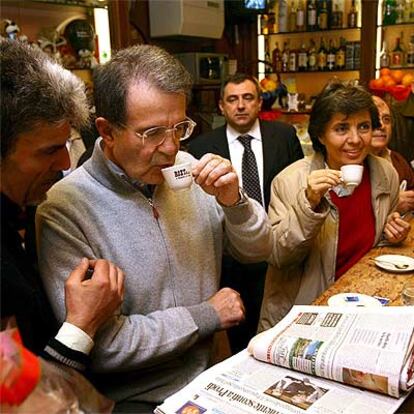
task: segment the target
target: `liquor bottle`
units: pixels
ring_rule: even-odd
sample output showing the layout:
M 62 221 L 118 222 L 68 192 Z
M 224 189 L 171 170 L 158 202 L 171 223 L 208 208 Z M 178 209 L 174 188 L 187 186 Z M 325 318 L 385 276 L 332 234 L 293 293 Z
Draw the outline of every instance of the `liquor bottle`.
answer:
M 317 60 L 316 45 L 313 39 L 310 40 L 310 45 L 308 53 L 308 70 L 311 71 L 317 71 L 318 67 L 317 66 Z
M 380 68 L 388 68 L 390 65 L 390 57 L 387 49 L 386 42 L 384 39 L 380 55 Z
M 351 6 L 350 10 L 348 14 L 348 28 L 353 28 L 357 27 L 358 15 L 355 3 L 355 0 L 352 0 Z
M 295 49 L 293 48 L 291 48 L 289 54 L 289 61 L 288 66 L 289 72 L 296 72 L 297 70 L 297 53 Z
M 330 38 L 329 45 L 329 46 L 327 54 L 327 69 L 331 71 L 335 70 L 335 60 L 336 50 L 334 45 L 334 41 L 331 39 Z
M 268 14 L 268 33 L 270 34 L 275 33 L 277 32 L 276 27 L 276 19 L 275 14 L 276 13 L 272 12 Z
M 287 32 L 288 30 L 288 7 L 287 0 L 279 0 L 279 32 Z
M 302 45 L 298 53 L 298 71 L 307 71 L 308 67 L 308 52 L 306 49 L 306 44 L 304 43 L 302 43 Z
M 312 31 L 317 30 L 317 12 L 315 2 L 315 0 L 310 0 L 308 1 L 307 10 L 307 29 L 308 31 Z
M 398 67 L 402 66 L 403 62 L 403 49 L 401 48 L 400 39 L 398 36 L 396 39 L 396 45 L 392 52 L 391 53 L 390 66 L 393 67 Z
M 284 42 L 284 46 L 282 52 L 282 72 L 286 72 L 288 71 L 289 55 L 289 47 L 288 42 Z
M 353 70 L 354 68 L 354 42 L 350 41 L 345 43 L 345 69 L 349 70 Z
M 305 9 L 304 5 L 303 0 L 298 0 L 298 5 L 296 13 L 296 31 L 304 31 L 305 29 Z
M 383 25 L 391 25 L 396 23 L 396 19 L 397 15 L 396 10 L 396 1 L 394 0 L 385 0 L 384 6 Z
M 292 0 L 291 7 L 289 14 L 289 18 L 288 29 L 290 32 L 294 32 L 296 29 L 296 23 L 297 15 L 296 11 L 295 2 L 293 1 Z
M 345 43 L 346 45 L 346 41 L 344 38 L 340 37 L 340 44 L 335 54 L 335 65 L 336 69 L 341 70 L 345 69 L 345 60 L 346 48 Z
M 272 57 L 273 71 L 276 73 L 280 73 L 282 70 L 282 56 L 281 52 L 279 48 L 278 42 L 276 42 L 275 47 L 272 53 Z
M 360 54 L 361 46 L 360 42 L 357 41 L 352 43 L 354 43 L 354 55 L 353 68 L 354 70 L 358 70 L 360 67 Z
M 341 9 L 340 11 L 339 5 L 338 3 L 334 3 L 334 10 L 332 14 L 331 22 L 330 27 L 332 29 L 337 29 L 342 28 L 343 24 L 343 13 Z
M 410 18 L 411 8 L 411 4 L 410 0 L 405 0 L 404 9 L 404 15 L 403 19 L 404 23 L 408 23 L 411 21 Z
M 408 48 L 406 55 L 406 63 L 407 67 L 414 67 L 414 34 L 411 36 Z
M 325 47 L 324 39 L 322 38 L 321 37 L 320 47 L 317 54 L 317 66 L 319 71 L 323 71 L 327 69 L 327 51 Z
M 320 7 L 318 14 L 318 24 L 319 30 L 324 30 L 328 29 L 328 13 L 327 4 L 325 0 L 323 0 Z
M 404 21 L 404 7 L 403 0 L 397 0 L 396 13 L 396 19 L 395 23 L 398 24 L 402 24 Z
M 268 15 L 266 14 L 262 14 L 260 17 L 261 34 L 263 35 L 267 35 L 268 33 Z

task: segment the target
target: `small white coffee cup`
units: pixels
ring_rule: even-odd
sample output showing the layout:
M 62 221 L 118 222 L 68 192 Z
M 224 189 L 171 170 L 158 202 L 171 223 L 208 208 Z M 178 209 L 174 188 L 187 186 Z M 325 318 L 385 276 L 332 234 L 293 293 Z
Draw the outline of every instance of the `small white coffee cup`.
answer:
M 162 169 L 161 171 L 168 185 L 172 190 L 177 191 L 188 189 L 191 185 L 193 181 L 192 172 L 192 166 L 191 162 L 176 165 L 166 168 Z
M 361 182 L 363 174 L 363 165 L 349 164 L 341 167 L 342 177 L 343 183 L 344 181 L 345 186 L 350 187 L 357 187 Z

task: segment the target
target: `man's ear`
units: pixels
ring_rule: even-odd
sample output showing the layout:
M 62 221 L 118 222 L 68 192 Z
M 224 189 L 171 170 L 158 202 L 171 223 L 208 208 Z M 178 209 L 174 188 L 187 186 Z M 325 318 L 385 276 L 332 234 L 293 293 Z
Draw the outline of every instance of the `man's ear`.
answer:
M 219 101 L 219 107 L 221 111 L 222 114 L 224 114 L 223 106 L 223 102 L 221 98 Z
M 109 147 L 113 145 L 115 129 L 108 120 L 102 117 L 97 117 L 95 120 L 95 124 L 97 129 L 105 144 Z

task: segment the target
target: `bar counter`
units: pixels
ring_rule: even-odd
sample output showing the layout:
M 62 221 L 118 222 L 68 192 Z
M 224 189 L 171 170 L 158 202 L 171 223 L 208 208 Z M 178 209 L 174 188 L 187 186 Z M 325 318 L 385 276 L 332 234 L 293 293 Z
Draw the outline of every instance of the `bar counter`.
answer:
M 327 300 L 332 296 L 339 293 L 360 293 L 372 296 L 378 296 L 388 298 L 390 301 L 388 305 L 395 306 L 403 305 L 401 298 L 401 293 L 404 283 L 410 280 L 414 280 L 414 271 L 399 273 L 394 273 L 388 272 L 377 267 L 374 260 L 377 256 L 387 254 L 394 254 L 414 257 L 414 220 L 411 220 L 411 229 L 409 235 L 403 243 L 397 245 L 389 246 L 376 247 L 372 249 L 357 263 L 351 268 L 313 302 L 314 305 L 327 305 Z M 414 413 L 414 392 L 412 392 L 396 413 L 403 414 Z

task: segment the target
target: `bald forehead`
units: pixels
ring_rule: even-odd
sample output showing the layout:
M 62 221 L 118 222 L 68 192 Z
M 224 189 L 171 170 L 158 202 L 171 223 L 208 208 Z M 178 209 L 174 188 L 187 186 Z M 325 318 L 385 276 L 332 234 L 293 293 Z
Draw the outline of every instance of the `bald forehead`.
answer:
M 384 100 L 377 96 L 373 96 L 373 98 L 374 102 L 378 109 L 381 113 L 388 113 L 389 115 L 390 111 L 389 107 L 387 104 Z

